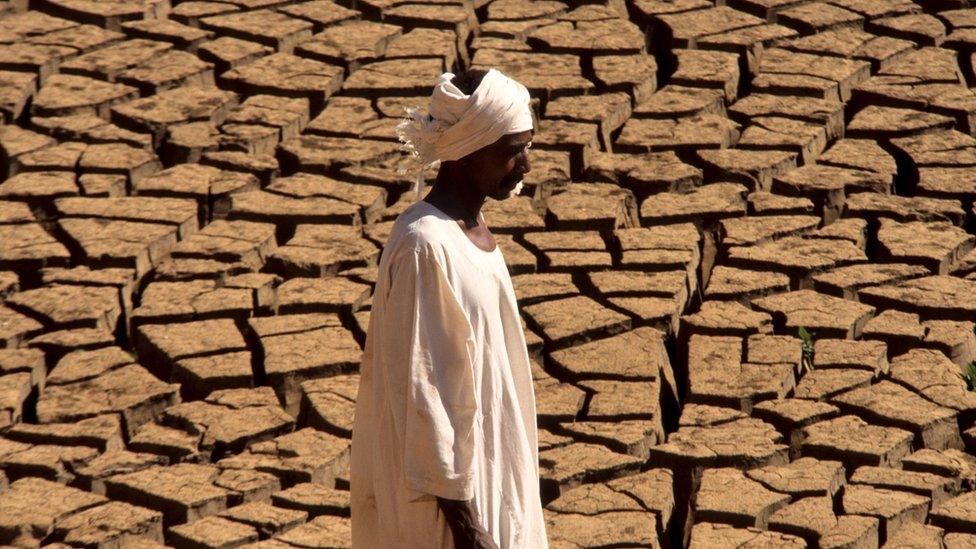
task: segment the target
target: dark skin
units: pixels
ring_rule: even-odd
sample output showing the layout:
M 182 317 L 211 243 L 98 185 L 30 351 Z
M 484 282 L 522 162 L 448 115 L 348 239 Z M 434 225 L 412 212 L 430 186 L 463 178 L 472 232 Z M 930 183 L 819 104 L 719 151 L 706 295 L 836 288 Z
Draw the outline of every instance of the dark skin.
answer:
M 443 162 L 434 185 L 424 199 L 455 220 L 473 243 L 486 252 L 493 251 L 496 245 L 494 238 L 481 216 L 481 210 L 487 198 L 502 200 L 506 199 L 517 183 L 531 168 L 526 149 L 534 134 L 533 129 L 523 132 L 503 136 L 494 143 L 456 161 Z
M 530 169 L 527 150 L 534 132 L 530 130 L 521 133 L 505 135 L 494 143 L 458 160 L 442 163 L 436 181 L 424 199 L 455 220 L 468 238 L 479 248 L 487 252 L 493 251 L 497 245 L 492 234 L 481 216 L 481 210 L 487 198 L 503 201 Z M 473 501 L 452 500 L 438 497 L 437 501 L 451 531 L 456 549 L 498 549 L 491 536 L 479 525 L 476 508 Z
M 437 500 L 441 511 L 444 515 L 447 523 L 451 530 L 455 549 L 498 549 L 490 534 L 481 527 L 477 518 L 477 512 L 473 501 L 452 500 L 438 497 Z

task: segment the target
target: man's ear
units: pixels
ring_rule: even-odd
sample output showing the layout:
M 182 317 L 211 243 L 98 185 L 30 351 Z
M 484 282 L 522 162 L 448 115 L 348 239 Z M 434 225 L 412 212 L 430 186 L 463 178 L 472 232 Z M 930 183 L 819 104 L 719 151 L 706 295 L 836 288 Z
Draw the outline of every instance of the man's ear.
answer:
M 480 154 L 483 150 L 479 150 L 469 154 L 459 159 L 459 165 L 469 169 L 473 167 L 477 164 L 479 160 Z

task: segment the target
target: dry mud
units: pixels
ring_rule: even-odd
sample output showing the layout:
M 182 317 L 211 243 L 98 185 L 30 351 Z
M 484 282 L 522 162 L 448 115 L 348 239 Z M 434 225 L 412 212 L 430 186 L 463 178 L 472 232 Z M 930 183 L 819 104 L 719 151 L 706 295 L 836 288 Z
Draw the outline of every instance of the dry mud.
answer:
M 533 92 L 538 124 L 524 196 L 487 206 L 486 214 L 511 267 L 534 363 L 545 512 L 553 547 L 976 547 L 976 397 L 962 376 L 976 357 L 976 137 L 976 8 L 967 0 L 611 0 L 605 2 L 534 0 L 0 0 L 0 545 L 64 544 L 76 547 L 346 547 L 349 543 L 349 441 L 360 359 L 380 249 L 397 214 L 413 201 L 393 130 L 406 105 L 423 104 L 432 80 L 443 70 L 496 66 L 523 81 Z

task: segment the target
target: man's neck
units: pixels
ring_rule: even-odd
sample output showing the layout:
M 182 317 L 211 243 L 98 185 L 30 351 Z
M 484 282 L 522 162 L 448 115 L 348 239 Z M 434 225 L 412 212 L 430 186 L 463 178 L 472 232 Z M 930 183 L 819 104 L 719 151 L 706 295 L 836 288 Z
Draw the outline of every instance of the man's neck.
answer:
M 465 185 L 463 181 L 454 180 L 446 174 L 439 174 L 430 191 L 424 199 L 454 219 L 463 222 L 469 228 L 476 226 L 479 222 L 481 209 L 486 200 L 486 196 Z

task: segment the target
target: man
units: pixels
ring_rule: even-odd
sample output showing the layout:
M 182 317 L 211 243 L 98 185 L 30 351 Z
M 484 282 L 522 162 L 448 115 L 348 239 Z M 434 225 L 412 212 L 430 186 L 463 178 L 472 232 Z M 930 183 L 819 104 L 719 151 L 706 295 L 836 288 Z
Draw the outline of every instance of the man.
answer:
M 404 211 L 396 221 L 381 258 L 362 365 L 353 432 L 351 467 L 353 548 L 359 549 L 388 548 L 547 548 L 539 490 L 536 418 L 530 366 L 511 280 L 502 255 L 479 210 L 487 198 L 502 200 L 516 193 L 530 167 L 527 154 L 534 128 L 526 87 L 494 70 L 442 75 L 433 90 L 427 117 L 410 110 L 411 118 L 398 126 L 398 134 L 423 167 L 441 163 L 430 193 Z

